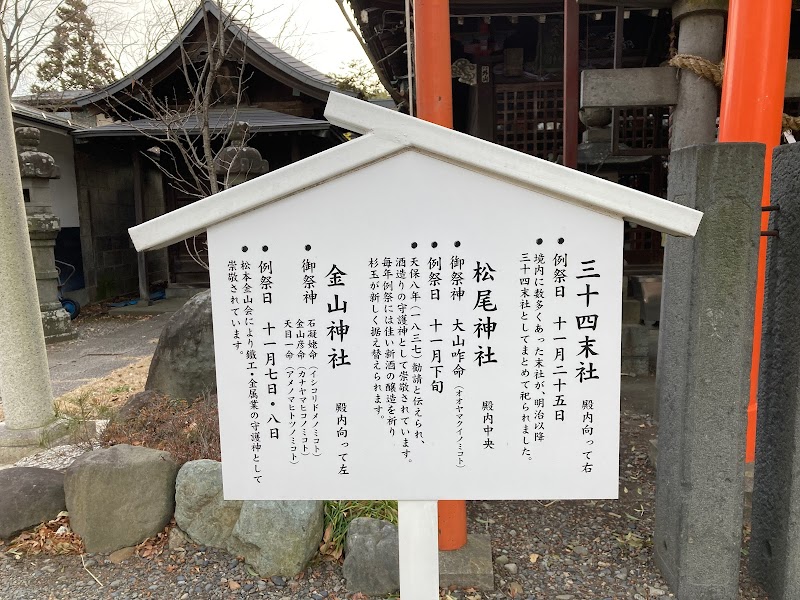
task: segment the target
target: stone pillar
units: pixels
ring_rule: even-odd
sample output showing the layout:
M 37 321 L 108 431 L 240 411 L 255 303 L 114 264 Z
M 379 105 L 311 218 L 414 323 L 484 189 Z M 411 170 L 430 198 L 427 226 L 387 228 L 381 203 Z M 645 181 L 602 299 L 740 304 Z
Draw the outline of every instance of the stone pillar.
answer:
M 263 159 L 259 151 L 247 145 L 249 126 L 246 122 L 237 122 L 232 124 L 229 136 L 229 145 L 221 150 L 215 161 L 215 167 L 216 173 L 229 188 L 266 173 L 270 170 L 268 161 Z
M 20 127 L 15 130 L 17 142 L 20 151 L 18 156 L 23 190 L 26 195 L 25 202 L 28 229 L 32 251 L 41 315 L 46 343 L 69 340 L 77 337 L 77 332 L 67 312 L 63 309 L 58 296 L 58 272 L 56 268 L 54 253 L 55 241 L 60 229 L 60 221 L 52 212 L 52 204 L 50 180 L 60 177 L 60 172 L 51 155 L 38 151 L 40 139 L 40 131 L 33 127 Z
M 670 143 L 671 151 L 698 144 L 714 143 L 717 138 L 717 118 L 720 99 L 719 92 L 714 83 L 685 70 L 679 70 L 679 77 L 677 104 L 672 113 Z M 678 52 L 702 57 L 718 64 L 724 55 L 725 16 L 728 8 L 728 0 L 677 0 L 672 9 L 673 21 L 679 27 Z M 664 331 L 662 326 L 659 336 L 658 366 L 662 361 L 660 341 Z M 660 387 L 662 369 L 656 368 L 656 388 Z M 654 413 L 658 420 L 658 393 L 654 405 Z M 660 322 L 663 323 L 664 302 L 662 297 L 662 314 Z
M 760 143 L 694 145 L 671 153 L 668 197 L 673 201 L 705 212 L 695 239 L 668 237 L 666 246 L 659 357 L 659 426 L 654 549 L 654 561 L 678 598 L 696 600 L 732 600 L 737 599 L 743 510 L 745 437 L 749 391 L 753 317 L 760 224 L 760 204 L 765 148 Z
M 18 160 L 14 151 L 14 140 L 10 101 L 6 79 L 0 76 L 0 146 L 7 150 L 0 152 L 0 383 L 5 422 L 0 423 L 0 464 L 12 462 L 37 449 L 45 437 L 53 435 L 59 426 L 55 419 L 42 324 L 38 303 L 31 249 L 26 223 Z M 0 46 L 0 65 L 5 60 Z
M 800 592 L 800 531 L 796 525 L 800 520 L 800 448 L 797 442 L 800 437 L 800 408 L 797 403 L 800 392 L 800 313 L 797 309 L 797 300 L 800 296 L 800 180 L 796 177 L 800 166 L 800 144 L 791 144 L 774 148 L 771 188 L 771 204 L 779 209 L 771 214 L 770 229 L 779 231 L 779 237 L 769 239 L 768 248 L 762 346 L 759 381 L 754 485 L 752 500 L 752 533 L 749 557 L 751 574 L 764 586 L 771 600 L 795 600 Z
M 719 91 L 713 83 L 690 72 L 683 70 L 680 74 L 678 89 L 678 102 L 673 114 L 673 122 L 671 138 L 671 147 L 673 151 L 690 145 L 715 142 L 717 135 L 716 121 L 719 103 Z M 678 52 L 703 57 L 717 64 L 721 61 L 724 51 L 723 41 L 728 0 L 677 0 L 672 10 L 674 22 L 679 25 Z

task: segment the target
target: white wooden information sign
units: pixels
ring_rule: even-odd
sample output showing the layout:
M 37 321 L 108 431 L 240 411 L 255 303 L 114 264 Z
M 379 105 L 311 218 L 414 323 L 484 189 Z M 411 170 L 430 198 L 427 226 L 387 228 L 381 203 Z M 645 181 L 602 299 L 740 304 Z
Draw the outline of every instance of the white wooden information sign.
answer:
M 675 235 L 694 235 L 702 215 L 697 211 L 332 92 L 325 114 L 332 123 L 365 136 L 130 229 L 137 250 L 163 247 L 208 229 L 225 498 L 277 500 L 394 498 L 399 500 L 400 584 L 405 598 L 432 600 L 439 597 L 435 500 L 445 499 L 617 498 L 623 218 Z
M 208 229 L 225 493 L 227 498 L 300 499 L 344 498 L 451 499 L 609 498 L 617 496 L 622 242 L 622 221 L 417 153 L 405 152 Z

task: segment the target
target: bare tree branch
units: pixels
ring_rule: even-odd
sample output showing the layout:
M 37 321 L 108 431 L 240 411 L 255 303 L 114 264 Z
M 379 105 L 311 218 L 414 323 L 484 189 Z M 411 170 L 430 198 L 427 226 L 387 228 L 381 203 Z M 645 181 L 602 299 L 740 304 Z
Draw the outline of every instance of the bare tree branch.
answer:
M 282 20 L 279 28 L 276 33 L 269 38 L 271 42 L 283 50 L 300 60 L 306 60 L 312 56 L 308 43 L 308 38 L 307 33 L 308 27 L 308 23 L 301 23 L 298 17 L 299 4 L 294 4 L 289 7 L 287 16 Z
M 230 180 L 230 164 L 222 174 L 218 172 L 218 156 L 230 142 L 230 125 L 238 120 L 238 109 L 245 96 L 249 75 L 245 72 L 246 64 L 248 21 L 252 13 L 251 0 L 236 0 L 224 8 L 223 19 L 216 19 L 205 10 L 201 16 L 205 34 L 202 39 L 187 40 L 178 48 L 182 83 L 179 90 L 174 87 L 168 91 L 146 81 L 133 81 L 125 99 L 110 97 L 113 112 L 121 119 L 128 122 L 160 149 L 159 159 L 146 155 L 155 164 L 170 186 L 184 194 L 198 198 L 208 196 L 228 187 Z M 180 26 L 181 12 L 170 1 L 167 6 L 178 30 Z M 229 29 L 234 20 L 243 33 L 235 35 Z M 212 122 L 212 115 L 225 116 L 225 124 Z
M 61 4 L 61 0 L 0 0 L 0 35 L 6 58 L 4 70 L 11 94 L 15 92 L 23 75 L 36 61 L 45 48 L 54 28 L 57 24 L 56 11 Z

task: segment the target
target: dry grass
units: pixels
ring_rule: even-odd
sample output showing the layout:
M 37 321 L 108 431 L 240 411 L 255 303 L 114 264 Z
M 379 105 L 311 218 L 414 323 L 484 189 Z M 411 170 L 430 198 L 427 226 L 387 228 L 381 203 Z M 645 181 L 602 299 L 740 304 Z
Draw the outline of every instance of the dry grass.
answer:
M 87 403 L 99 414 L 110 414 L 119 409 L 131 395 L 144 390 L 152 357 L 146 357 L 130 365 L 115 370 L 104 377 L 93 380 L 55 399 L 55 405 L 60 413 L 70 415 L 78 414 L 82 404 Z
M 184 400 L 176 400 L 160 395 L 154 395 L 153 399 L 142 409 L 127 419 L 112 419 L 104 431 L 100 441 L 103 446 L 122 444 L 138 445 L 170 452 L 179 464 L 198 459 L 209 459 L 220 461 L 219 428 L 216 395 L 200 397 L 190 403 Z
M 104 377 L 95 379 L 54 399 L 55 406 L 59 414 L 78 417 L 84 416 L 88 406 L 93 414 L 87 418 L 104 418 L 124 404 L 129 396 L 144 389 L 152 357 L 146 357 L 132 364 L 113 371 Z M 0 403 L 0 422 L 5 419 L 1 401 Z

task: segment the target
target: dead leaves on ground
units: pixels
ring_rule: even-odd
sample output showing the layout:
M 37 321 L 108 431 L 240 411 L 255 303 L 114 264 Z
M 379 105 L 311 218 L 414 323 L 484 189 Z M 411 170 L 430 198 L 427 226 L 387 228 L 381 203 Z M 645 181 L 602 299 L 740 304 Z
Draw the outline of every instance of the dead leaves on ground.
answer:
M 43 554 L 50 555 L 75 555 L 82 554 L 84 549 L 82 540 L 70 529 L 68 513 L 64 510 L 54 519 L 46 523 L 41 524 L 32 531 L 24 532 L 11 541 L 6 552 L 19 560 L 22 556 Z
M 337 561 L 342 557 L 343 549 L 342 545 L 337 543 L 333 539 L 334 526 L 333 523 L 329 523 L 325 530 L 322 542 L 319 548 L 319 553 L 324 560 Z
M 474 588 L 468 588 L 464 590 L 464 595 L 465 600 L 482 600 L 481 594 L 477 592 Z M 456 597 L 449 592 L 444 592 L 444 594 L 439 596 L 444 600 L 456 600 Z M 454 591 L 454 586 L 450 588 L 450 591 Z
M 24 532 L 9 542 L 7 547 L 4 551 L 18 559 L 24 556 L 42 555 L 79 555 L 84 553 L 84 544 L 78 535 L 71 530 L 67 511 L 62 511 L 56 518 L 46 523 L 42 523 L 32 531 Z M 170 523 L 163 531 L 136 546 L 136 555 L 143 558 L 153 558 L 161 555 L 168 543 L 169 531 L 174 523 Z
M 168 543 L 170 529 L 174 526 L 174 519 L 160 532 L 155 536 L 146 539 L 136 546 L 136 555 L 144 559 L 154 558 L 162 554 Z
M 635 551 L 641 550 L 644 547 L 652 543 L 650 539 L 645 538 L 633 532 L 628 532 L 625 536 L 615 532 L 614 536 L 619 544 L 623 546 L 627 546 L 630 550 Z

